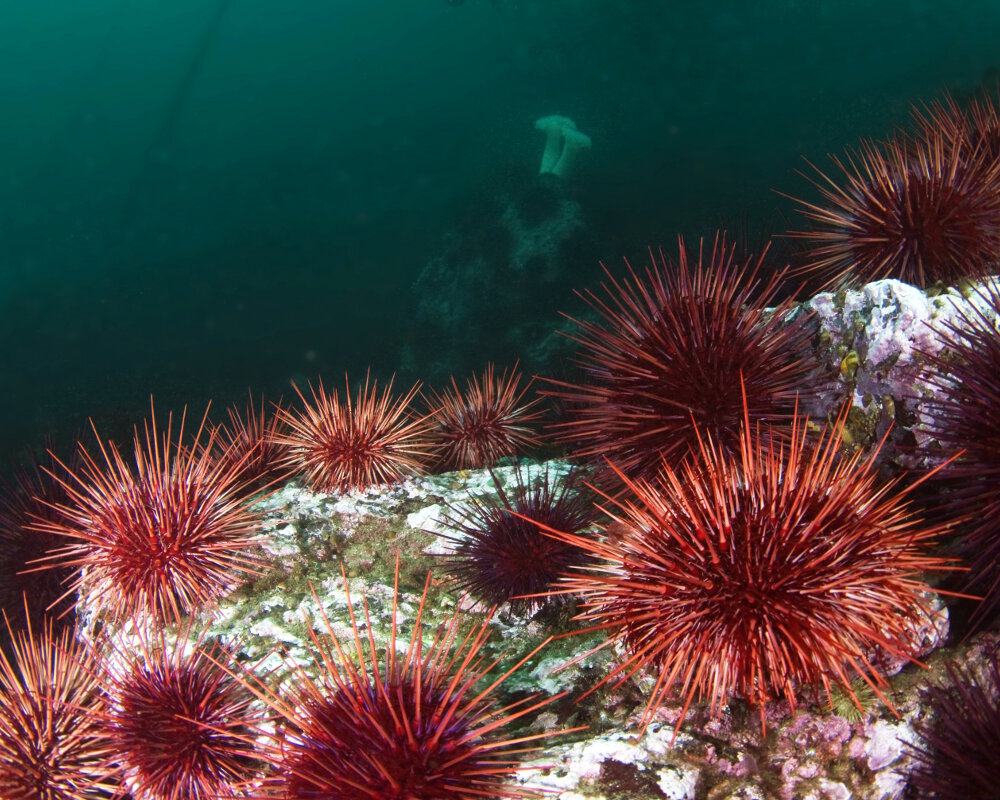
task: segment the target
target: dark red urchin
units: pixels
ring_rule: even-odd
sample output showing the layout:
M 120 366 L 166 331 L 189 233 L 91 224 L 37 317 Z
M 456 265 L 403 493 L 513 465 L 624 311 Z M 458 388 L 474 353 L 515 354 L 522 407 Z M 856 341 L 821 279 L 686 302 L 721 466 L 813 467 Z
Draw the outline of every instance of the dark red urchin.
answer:
M 788 233 L 806 244 L 802 273 L 827 279 L 828 286 L 853 278 L 863 283 L 891 277 L 924 288 L 940 280 L 951 285 L 964 278 L 980 276 L 994 268 L 1000 255 L 1000 163 L 990 159 L 985 148 L 969 146 L 947 128 L 928 132 L 918 142 L 897 137 L 882 148 L 871 142 L 862 142 L 858 150 L 842 158 L 830 157 L 843 179 L 842 185 L 810 163 L 816 177 L 806 176 L 819 190 L 822 197 L 821 205 L 791 197 L 814 228 Z
M 829 695 L 832 681 L 854 698 L 851 681 L 855 672 L 878 693 L 885 682 L 872 660 L 876 645 L 894 656 L 910 658 L 918 645 L 918 624 L 931 614 L 920 594 L 929 589 L 916 575 L 949 568 L 950 563 L 928 551 L 943 529 L 922 523 L 906 504 L 911 488 L 878 484 L 877 451 L 838 460 L 843 421 L 812 444 L 804 423 L 794 423 L 788 444 L 776 448 L 748 421 L 742 431 L 739 455 L 732 459 L 705 434 L 696 457 L 677 468 L 665 461 L 655 482 L 624 480 L 632 499 L 610 500 L 606 509 L 615 523 L 615 535 L 603 541 L 550 531 L 601 560 L 597 566 L 565 576 L 558 591 L 581 596 L 584 610 L 578 618 L 623 645 L 627 656 L 604 681 L 621 682 L 646 669 L 657 679 L 641 723 L 645 728 L 659 706 L 678 694 L 682 707 L 678 730 L 692 701 L 706 698 L 715 715 L 734 693 L 759 706 L 763 726 L 766 703 L 780 694 L 794 707 L 798 686 L 820 683 Z
M 185 626 L 173 644 L 168 644 L 162 630 L 140 636 L 139 644 L 127 653 L 121 644 L 107 655 L 115 662 L 103 675 L 104 688 L 109 700 L 104 726 L 113 752 L 112 764 L 120 770 L 134 800 L 223 800 L 248 796 L 245 792 L 257 779 L 260 766 L 252 737 L 260 716 L 251 708 L 255 697 L 225 669 L 235 662 L 233 650 L 217 642 L 205 643 L 205 633 L 189 644 L 190 628 Z
M 932 397 L 920 401 L 928 432 L 941 447 L 941 451 L 924 450 L 924 454 L 932 457 L 959 456 L 936 474 L 937 502 L 948 517 L 958 521 L 959 547 L 969 570 L 963 577 L 965 591 L 983 597 L 971 620 L 976 626 L 995 620 L 1000 614 L 1000 494 L 996 491 L 1000 481 L 1000 334 L 995 325 L 1000 310 L 1000 287 L 987 284 L 971 293 L 972 304 L 944 327 L 941 336 L 944 347 L 936 353 L 922 352 L 927 367 L 921 380 L 933 391 Z
M 102 766 L 109 756 L 108 743 L 99 723 L 103 707 L 96 667 L 87 650 L 68 628 L 56 635 L 47 621 L 38 637 L 29 625 L 22 631 L 11 633 L 11 654 L 0 650 L 0 796 L 7 800 L 92 800 L 98 797 L 112 797 L 118 785 L 107 781 Z
M 380 662 L 367 602 L 363 599 L 364 616 L 360 625 L 352 607 L 353 644 L 345 651 L 324 614 L 322 638 L 311 628 L 313 666 L 291 665 L 293 684 L 280 696 L 249 675 L 244 679 L 273 712 L 282 731 L 271 749 L 274 775 L 267 789 L 284 800 L 482 800 L 488 798 L 515 800 L 540 797 L 540 793 L 510 784 L 523 756 L 537 750 L 533 743 L 556 733 L 504 735 L 504 728 L 563 696 L 524 698 L 501 707 L 496 698 L 497 689 L 519 668 L 538 652 L 537 648 L 500 675 L 493 674 L 498 662 L 488 660 L 481 650 L 489 636 L 488 622 L 466 631 L 459 610 L 439 628 L 429 647 L 424 643 L 422 616 L 431 579 L 429 574 L 405 656 L 399 654 L 397 629 L 398 567 L 390 633 Z
M 921 744 L 908 748 L 917 762 L 909 777 L 909 787 L 918 791 L 921 798 L 935 798 L 939 800 L 962 800 L 995 798 L 1000 797 L 997 780 L 1000 769 L 1000 651 L 995 650 L 987 660 L 981 673 L 970 666 L 948 665 L 946 671 L 950 682 L 933 685 L 926 693 L 930 715 L 917 729 L 922 739 Z
M 598 514 L 592 491 L 583 485 L 581 473 L 575 469 L 552 482 L 548 467 L 539 480 L 527 479 L 521 466 L 515 468 L 513 489 L 506 491 L 495 473 L 491 475 L 497 496 L 471 496 L 461 508 L 452 507 L 442 523 L 452 533 L 437 533 L 453 545 L 444 567 L 460 588 L 491 607 L 509 602 L 512 610 L 519 614 L 533 611 L 541 605 L 547 592 L 562 574 L 591 560 L 585 551 L 541 532 L 538 524 L 585 537 L 585 531 L 595 524 Z
M 531 386 L 531 380 L 521 389 L 517 363 L 509 373 L 506 368 L 498 378 L 495 374 L 494 365 L 489 363 L 481 376 L 467 379 L 465 392 L 460 391 L 453 376 L 451 389 L 440 393 L 432 390 L 428 409 L 433 416 L 432 436 L 438 442 L 439 454 L 435 467 L 443 470 L 462 469 L 476 469 L 495 464 L 502 457 L 518 455 L 537 443 L 537 436 L 529 426 L 543 415 L 537 408 L 541 398 L 522 403 Z
M 380 394 L 369 372 L 352 403 L 349 383 L 345 374 L 345 400 L 341 402 L 336 388 L 326 392 L 321 381 L 316 389 L 310 384 L 311 402 L 293 385 L 303 404 L 302 410 L 282 410 L 280 416 L 287 429 L 275 439 L 285 451 L 284 463 L 295 472 L 302 475 L 312 490 L 322 492 L 343 492 L 349 490 L 363 490 L 375 485 L 397 482 L 412 474 L 419 474 L 430 453 L 428 418 L 412 415 L 410 407 L 420 388 L 419 382 L 398 399 L 392 396 L 392 378 Z
M 730 452 L 738 452 L 743 408 L 741 381 L 745 387 L 751 420 L 767 420 L 777 432 L 793 418 L 797 395 L 811 392 L 813 365 L 807 357 L 809 334 L 804 313 L 789 321 L 790 303 L 775 301 L 782 274 L 765 281 L 758 278 L 765 256 L 739 264 L 734 259 L 734 249 L 718 234 L 706 259 L 701 244 L 693 265 L 682 240 L 677 265 L 669 264 L 661 251 L 641 279 L 626 261 L 629 273 L 621 283 L 609 275 L 603 298 L 588 290 L 580 295 L 604 322 L 575 321 L 580 331 L 570 337 L 582 347 L 577 358 L 587 382 L 578 384 L 549 380 L 548 394 L 566 402 L 570 420 L 553 426 L 558 438 L 569 445 L 573 456 L 607 458 L 629 477 L 653 478 L 662 458 L 675 460 L 697 450 L 697 430 L 708 430 L 717 445 Z M 772 312 L 764 310 L 770 302 L 777 306 Z
M 213 453 L 214 430 L 203 440 L 207 424 L 207 409 L 190 446 L 183 446 L 186 413 L 182 417 L 175 441 L 171 414 L 164 432 L 159 432 L 154 409 L 149 420 L 134 432 L 135 469 L 130 469 L 116 444 L 99 442 L 100 462 L 81 445 L 81 466 L 74 470 L 63 466 L 61 476 L 53 472 L 69 498 L 52 506 L 59 516 L 55 521 L 37 520 L 34 529 L 70 539 L 37 568 L 83 569 L 69 590 L 80 590 L 92 607 L 120 620 L 147 615 L 158 621 L 176 619 L 231 592 L 243 578 L 257 573 L 259 564 L 253 547 L 260 542 L 257 514 L 245 503 L 253 495 L 241 478 L 241 465 L 218 462 Z
M 47 610 L 56 618 L 55 625 L 72 624 L 73 601 L 65 596 L 64 582 L 72 580 L 72 569 L 37 570 L 32 570 L 32 564 L 63 544 L 64 540 L 51 534 L 30 529 L 31 524 L 40 520 L 55 522 L 59 517 L 52 505 L 66 502 L 68 498 L 62 485 L 43 470 L 36 461 L 17 469 L 10 482 L 0 484 L 0 608 L 14 628 L 22 628 L 25 613 L 36 628 L 40 625 Z
M 263 394 L 258 409 L 251 395 L 247 404 L 242 411 L 236 406 L 231 406 L 227 411 L 229 422 L 219 427 L 217 439 L 219 458 L 226 462 L 239 464 L 242 472 L 242 477 L 256 487 L 263 488 L 273 485 L 288 477 L 289 469 L 281 462 L 284 454 L 278 441 L 283 429 L 282 414 L 284 410 L 281 400 L 272 404 L 271 412 L 266 410 Z

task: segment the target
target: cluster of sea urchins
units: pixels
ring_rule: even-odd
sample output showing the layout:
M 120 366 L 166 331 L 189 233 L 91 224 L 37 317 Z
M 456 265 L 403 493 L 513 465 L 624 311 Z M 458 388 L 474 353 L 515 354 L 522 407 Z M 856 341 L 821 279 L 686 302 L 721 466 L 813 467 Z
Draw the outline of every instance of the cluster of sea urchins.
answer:
M 395 482 L 433 466 L 464 469 L 488 466 L 506 456 L 513 456 L 537 443 L 537 436 L 530 425 L 539 417 L 536 400 L 524 401 L 529 385 L 521 386 L 522 378 L 516 367 L 497 376 L 491 363 L 480 378 L 469 378 L 465 392 L 460 391 L 453 377 L 451 391 L 433 392 L 425 402 L 426 410 L 422 415 L 414 411 L 414 402 L 421 389 L 419 382 L 399 397 L 392 394 L 392 381 L 380 391 L 368 374 L 353 400 L 348 385 L 342 398 L 335 387 L 327 391 L 321 382 L 309 388 L 309 398 L 296 386 L 301 408 L 278 410 L 285 428 L 273 438 L 284 452 L 283 462 L 317 491 L 342 491 Z
M 278 403 L 268 415 L 263 405 L 229 410 L 229 426 L 211 426 L 207 410 L 193 436 L 185 437 L 186 415 L 161 427 L 154 413 L 134 434 L 131 457 L 99 436 L 93 449 L 80 444 L 73 458 L 23 473 L 4 495 L 2 524 L 5 564 L 22 587 L 50 602 L 48 612 L 87 610 L 86 646 L 24 596 L 5 598 L 6 641 L 0 652 L 0 791 L 3 797 L 77 800 L 127 794 L 140 800 L 201 800 L 243 797 L 314 797 L 313 783 L 324 797 L 436 798 L 529 797 L 535 792 L 507 785 L 530 736 L 504 737 L 503 728 L 551 701 L 546 697 L 498 708 L 494 692 L 517 667 L 501 672 L 478 656 L 490 630 L 484 622 L 470 637 L 458 613 L 425 650 L 419 613 L 406 658 L 398 662 L 395 626 L 381 670 L 372 641 L 369 665 L 334 662 L 329 655 L 341 645 L 314 638 L 323 691 L 308 695 L 318 684 L 299 685 L 262 697 L 267 679 L 237 661 L 237 644 L 223 644 L 202 634 L 191 641 L 191 619 L 265 567 L 256 498 L 291 468 L 308 479 L 333 480 L 342 488 L 365 488 L 375 481 L 393 481 L 420 465 L 412 455 L 435 446 L 429 435 L 415 448 L 410 436 L 427 432 L 432 414 L 420 417 L 409 409 L 412 393 L 399 400 L 365 382 L 355 403 L 314 391 L 316 405 L 295 413 Z M 372 768 L 357 777 L 358 758 L 341 758 L 339 778 L 330 763 L 288 767 L 286 739 L 276 740 L 272 716 L 260 717 L 255 699 L 264 699 L 278 717 L 288 694 L 329 698 L 332 708 L 356 710 L 349 731 L 360 754 L 383 742 Z M 495 381 L 490 367 L 469 399 L 477 423 L 470 435 L 481 442 L 487 427 L 492 448 L 482 458 L 498 457 L 531 441 L 525 423 L 533 419 L 515 370 Z M 403 692 L 386 710 L 398 727 L 368 709 L 370 699 Z M 299 738 L 300 748 L 322 751 L 333 730 Z M 314 421 L 317 448 L 303 448 L 303 429 Z M 327 469 L 315 472 L 317 451 L 326 453 Z M 470 447 L 454 432 L 445 446 Z M 61 604 L 77 595 L 78 609 Z
M 15 591 L 2 596 L 8 636 L 0 650 L 0 795 L 74 800 L 128 793 L 139 800 L 257 797 L 469 800 L 536 796 L 510 782 L 522 756 L 550 734 L 504 731 L 553 701 L 544 695 L 499 701 L 497 691 L 537 650 L 504 669 L 485 652 L 489 621 L 468 628 L 457 610 L 435 633 L 424 634 L 429 575 L 407 640 L 397 628 L 399 562 L 388 637 L 378 642 L 367 600 L 351 610 L 346 641 L 323 613 L 309 624 L 309 664 L 286 659 L 282 684 L 242 662 L 239 644 L 192 634 L 191 619 L 265 568 L 257 498 L 291 474 L 318 492 L 360 491 L 428 470 L 488 467 L 538 444 L 541 410 L 517 370 L 484 373 L 422 397 L 419 383 L 399 395 L 368 375 L 357 388 L 294 387 L 299 403 L 230 409 L 228 424 L 211 426 L 207 413 L 187 440 L 184 417 L 161 428 L 154 414 L 134 435 L 131 459 L 104 439 L 18 477 L 0 506 L 0 548 Z M 574 598 L 587 631 L 602 631 L 623 656 L 598 685 L 649 675 L 654 680 L 641 728 L 668 702 L 679 702 L 678 730 L 695 701 L 717 713 L 736 696 L 761 707 L 780 697 L 794 707 L 805 685 L 848 693 L 859 678 L 878 696 L 886 686 L 878 654 L 912 660 L 932 615 L 925 576 L 956 565 L 933 548 L 956 520 L 982 519 L 963 535 L 972 589 L 986 595 L 985 614 L 1000 606 L 990 483 L 995 473 L 999 298 L 994 290 L 980 290 L 982 313 L 965 317 L 944 338 L 954 357 L 928 354 L 928 384 L 940 394 L 925 406 L 940 452 L 952 521 L 925 521 L 911 505 L 918 482 L 880 479 L 878 448 L 846 455 L 841 440 L 846 414 L 812 435 L 797 403 L 816 392 L 809 318 L 786 297 L 787 271 L 769 272 L 764 258 L 739 260 L 722 234 L 695 252 L 681 242 L 676 260 L 651 251 L 651 265 L 581 294 L 589 310 L 576 324 L 578 378 L 546 383 L 566 414 L 551 432 L 595 479 L 585 490 L 578 474 L 533 482 L 519 466 L 511 489 L 494 476 L 497 501 L 477 498 L 452 509 L 443 527 L 453 549 L 443 561 L 454 582 L 485 604 L 531 614 L 550 596 Z M 920 284 L 980 276 L 993 267 L 1000 249 L 1000 174 L 995 107 L 984 101 L 965 114 L 951 101 L 918 112 L 919 131 L 834 159 L 844 184 L 816 170 L 821 199 L 800 204 L 814 227 L 801 233 L 808 272 L 832 281 L 894 277 Z M 17 590 L 44 596 L 52 613 L 77 594 L 90 624 L 85 645 Z M 941 727 L 928 730 L 924 777 L 957 746 Z M 983 694 L 975 687 L 936 695 L 942 714 Z
M 392 613 L 393 625 L 384 647 L 377 646 L 366 599 L 362 597 L 360 613 L 353 608 L 345 572 L 352 644 L 341 643 L 324 613 L 318 633 L 310 623 L 312 663 L 306 668 L 289 658 L 284 668 L 292 677 L 275 690 L 269 674 L 237 660 L 236 645 L 207 641 L 204 633 L 190 641 L 190 624 L 182 625 L 172 641 L 158 628 L 87 644 L 75 640 L 67 627 L 58 638 L 49 624 L 38 637 L 29 626 L 13 635 L 12 656 L 0 650 L 0 796 L 14 800 L 76 800 L 125 795 L 141 800 L 234 800 L 242 798 L 413 800 L 475 800 L 484 796 L 514 799 L 539 797 L 536 791 L 510 783 L 522 757 L 538 748 L 531 743 L 555 735 L 559 731 L 508 734 L 505 729 L 561 697 L 539 695 L 499 704 L 497 691 L 540 647 L 502 671 L 481 652 L 491 633 L 488 620 L 471 629 L 458 609 L 426 642 L 422 619 L 430 574 L 406 646 L 397 631 L 398 565 Z
M 395 625 L 384 658 L 357 650 L 358 664 L 332 658 L 342 645 L 314 633 L 315 671 L 278 695 L 267 688 L 266 677 L 237 662 L 236 646 L 191 636 L 190 615 L 213 603 L 262 566 L 253 500 L 263 470 L 247 467 L 259 454 L 250 434 L 274 429 L 248 410 L 247 424 L 228 437 L 202 419 L 195 435 L 185 440 L 183 417 L 175 432 L 172 417 L 161 431 L 154 415 L 134 436 L 134 468 L 116 445 L 98 440 L 97 457 L 81 446 L 77 463 L 44 471 L 61 491 L 46 495 L 24 534 L 45 534 L 61 541 L 27 571 L 72 568 L 70 591 L 86 598 L 88 612 L 127 638 L 104 637 L 92 627 L 87 646 L 73 638 L 68 627 L 57 637 L 50 619 L 40 630 L 32 627 L 33 615 L 9 625 L 9 655 L 0 651 L 0 793 L 6 798 L 96 798 L 126 791 L 138 800 L 202 800 L 239 797 L 428 798 L 467 800 L 484 795 L 522 799 L 535 793 L 507 785 L 530 736 L 503 737 L 503 728 L 551 701 L 547 697 L 497 708 L 494 691 L 517 666 L 501 673 L 478 656 L 490 630 L 485 622 L 470 636 L 458 613 L 425 649 L 419 612 L 406 656 L 398 656 Z M 287 738 L 299 717 L 289 716 L 277 740 L 273 716 L 327 712 L 334 715 L 325 729 L 314 726 L 296 733 L 297 751 Z M 328 750 L 340 735 L 339 762 L 330 762 Z M 271 711 L 262 718 L 254 699 L 264 699 Z M 332 724 L 352 711 L 347 728 Z M 168 639 L 166 625 L 181 624 Z M 355 625 L 353 641 L 363 639 Z

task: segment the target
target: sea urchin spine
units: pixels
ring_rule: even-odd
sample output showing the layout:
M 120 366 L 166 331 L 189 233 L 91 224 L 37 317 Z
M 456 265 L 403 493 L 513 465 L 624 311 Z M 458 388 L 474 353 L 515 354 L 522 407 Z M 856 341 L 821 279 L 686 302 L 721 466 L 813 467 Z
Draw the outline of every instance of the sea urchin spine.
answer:
M 117 786 L 105 780 L 104 764 L 109 755 L 109 743 L 100 726 L 102 702 L 96 667 L 86 647 L 75 639 L 73 632 L 66 627 L 56 636 L 49 621 L 45 623 L 39 635 L 34 634 L 29 621 L 25 630 L 12 634 L 11 655 L 0 649 L 0 796 L 6 800 L 89 800 L 113 795 Z
M 259 489 L 276 484 L 288 476 L 288 469 L 281 464 L 283 453 L 276 440 L 282 429 L 282 404 L 280 400 L 267 412 L 263 395 L 257 408 L 251 395 L 242 415 L 237 406 L 231 406 L 227 411 L 229 423 L 219 426 L 217 441 L 220 458 L 232 463 L 238 463 L 241 467 L 243 478 Z

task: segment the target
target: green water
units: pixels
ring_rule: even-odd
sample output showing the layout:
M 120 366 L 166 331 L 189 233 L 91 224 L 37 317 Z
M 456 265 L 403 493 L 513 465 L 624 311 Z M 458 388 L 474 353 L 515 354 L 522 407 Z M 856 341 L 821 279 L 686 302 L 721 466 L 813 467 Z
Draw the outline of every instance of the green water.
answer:
M 144 415 L 152 393 L 159 407 L 225 405 L 253 390 L 289 394 L 289 382 L 364 370 L 440 381 L 442 364 L 471 371 L 491 357 L 512 361 L 511 328 L 527 346 L 561 309 L 575 309 L 571 289 L 595 282 L 599 259 L 614 264 L 646 247 L 722 227 L 778 231 L 794 227 L 790 203 L 771 190 L 810 193 L 796 171 L 803 155 L 817 161 L 864 136 L 883 136 L 907 120 L 909 105 L 949 89 L 961 95 L 996 83 L 1000 3 L 960 1 L 781 1 L 471 0 L 171 0 L 3 0 L 0 7 L 0 463 L 49 436 L 67 443 L 88 417 L 116 436 Z M 430 260 L 472 238 L 471 250 L 489 254 L 497 215 L 508 197 L 576 202 L 585 224 L 528 306 L 497 307 L 460 348 L 460 330 L 439 336 L 415 328 L 416 281 Z M 541 185 L 537 174 L 543 139 L 533 121 L 553 112 L 570 116 L 594 141 L 576 173 L 556 187 Z

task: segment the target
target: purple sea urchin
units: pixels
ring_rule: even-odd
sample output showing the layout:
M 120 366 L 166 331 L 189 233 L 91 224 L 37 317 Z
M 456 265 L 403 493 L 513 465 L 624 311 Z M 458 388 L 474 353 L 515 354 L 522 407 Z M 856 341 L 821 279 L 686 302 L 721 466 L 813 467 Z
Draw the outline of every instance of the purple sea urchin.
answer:
M 1000 335 L 995 324 L 1000 310 L 1000 288 L 989 284 L 974 291 L 972 304 L 951 323 L 946 323 L 942 336 L 945 347 L 936 353 L 923 353 L 927 367 L 923 378 L 934 394 L 922 402 L 923 412 L 928 420 L 928 431 L 939 443 L 945 456 L 959 456 L 936 475 L 939 502 L 949 517 L 960 521 L 958 528 L 960 548 L 969 571 L 964 575 L 965 591 L 984 597 L 971 619 L 976 626 L 995 619 L 1000 611 L 1000 495 L 996 492 L 1000 478 Z
M 919 729 L 923 744 L 911 749 L 918 763 L 910 776 L 909 785 L 920 793 L 918 797 L 942 800 L 962 800 L 995 798 L 1000 797 L 996 778 L 1000 769 L 1000 651 L 995 651 L 987 660 L 983 674 L 977 674 L 972 668 L 952 664 L 947 667 L 948 682 L 932 686 L 927 693 L 930 718 Z
M 173 645 L 168 644 L 162 630 L 143 636 L 135 653 L 114 652 L 115 672 L 107 676 L 105 690 L 111 700 L 104 724 L 117 762 L 134 800 L 227 800 L 242 797 L 256 778 L 258 762 L 250 735 L 258 719 L 250 709 L 254 696 L 222 667 L 232 662 L 232 650 L 216 643 L 205 643 L 204 634 L 193 645 L 187 646 L 189 627 L 184 627 Z

